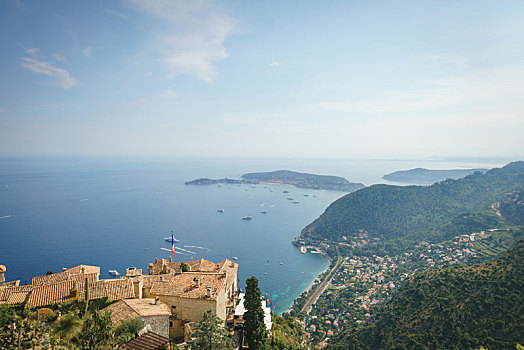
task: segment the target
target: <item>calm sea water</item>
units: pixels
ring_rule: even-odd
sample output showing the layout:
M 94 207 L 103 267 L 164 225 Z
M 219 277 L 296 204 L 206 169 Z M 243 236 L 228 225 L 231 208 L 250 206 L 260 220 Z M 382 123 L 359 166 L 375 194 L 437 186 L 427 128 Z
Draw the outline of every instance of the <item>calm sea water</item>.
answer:
M 291 244 L 292 239 L 300 234 L 301 229 L 320 215 L 329 204 L 345 193 L 334 191 L 310 190 L 281 185 L 184 186 L 184 182 L 200 177 L 219 178 L 223 177 L 238 178 L 245 172 L 285 169 L 342 176 L 352 181 L 368 184 L 384 182 L 380 177 L 388 172 L 422 166 L 431 168 L 484 167 L 499 166 L 503 163 L 489 162 L 366 161 L 361 160 L 209 159 L 53 158 L 0 158 L 0 263 L 7 266 L 6 280 L 31 281 L 32 276 L 45 274 L 49 270 L 57 272 L 62 268 L 83 264 L 101 266 L 102 278 L 109 278 L 108 270 L 115 269 L 123 273 L 127 267 L 133 266 L 147 271 L 147 264 L 155 258 L 169 258 L 170 243 L 163 241 L 174 230 L 180 250 L 173 258 L 178 261 L 203 258 L 217 262 L 236 255 L 239 266 L 239 286 L 244 289 L 246 277 L 257 276 L 262 292 L 267 293 L 279 313 L 289 308 L 294 300 L 328 264 L 322 256 L 301 254 Z M 241 220 L 246 214 L 254 218 L 250 221 Z M 292 204 L 286 197 L 292 197 L 299 204 Z

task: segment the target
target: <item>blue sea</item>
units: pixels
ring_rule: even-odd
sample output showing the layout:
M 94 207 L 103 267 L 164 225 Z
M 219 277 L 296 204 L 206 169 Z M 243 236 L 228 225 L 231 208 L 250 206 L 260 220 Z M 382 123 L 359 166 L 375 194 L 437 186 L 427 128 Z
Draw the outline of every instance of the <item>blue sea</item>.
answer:
M 239 178 L 244 173 L 283 169 L 342 176 L 349 180 L 366 184 L 387 183 L 380 177 L 389 172 L 419 167 L 439 169 L 502 166 L 504 162 L 493 160 L 325 160 L 291 159 L 238 159 L 43 157 L 0 158 L 0 264 L 7 266 L 6 279 L 31 283 L 31 277 L 81 264 L 101 266 L 102 278 L 111 278 L 107 271 L 114 268 L 124 275 L 126 267 L 138 267 L 147 273 L 147 264 L 155 259 L 170 257 L 170 242 L 164 241 L 172 229 L 178 239 L 176 261 L 204 258 L 216 262 L 235 256 L 239 265 L 239 287 L 244 288 L 246 279 L 252 275 L 257 276 L 262 293 L 267 293 L 277 313 L 284 312 L 328 264 L 323 256 L 300 253 L 291 243 L 304 227 L 315 219 L 334 201 L 346 193 L 335 191 L 301 189 L 285 185 L 229 185 L 187 186 L 183 183 L 200 177 L 219 178 Z M 242 220 L 242 216 L 253 216 L 251 221 Z M 288 197 L 300 203 L 293 204 Z

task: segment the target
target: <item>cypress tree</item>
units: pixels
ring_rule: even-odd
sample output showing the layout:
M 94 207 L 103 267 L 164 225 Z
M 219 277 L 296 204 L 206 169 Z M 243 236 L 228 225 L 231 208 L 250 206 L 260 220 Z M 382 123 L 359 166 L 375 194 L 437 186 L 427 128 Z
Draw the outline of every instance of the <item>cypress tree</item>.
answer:
M 87 315 L 88 311 L 89 300 L 90 296 L 89 293 L 88 280 L 86 276 L 85 281 L 85 290 L 84 303 L 85 301 L 84 308 L 84 317 Z
M 191 350 L 234 350 L 233 343 L 229 335 L 229 334 L 223 326 L 223 322 L 208 309 L 204 314 L 202 319 L 198 324 L 198 326 L 192 334 L 193 339 L 188 342 Z
M 246 280 L 246 292 L 244 302 L 244 306 L 246 310 L 244 314 L 244 330 L 246 340 L 251 350 L 265 350 L 269 349 L 269 341 L 267 332 L 264 323 L 264 313 L 262 307 L 262 302 L 260 290 L 258 286 L 258 281 L 256 277 L 252 276 Z

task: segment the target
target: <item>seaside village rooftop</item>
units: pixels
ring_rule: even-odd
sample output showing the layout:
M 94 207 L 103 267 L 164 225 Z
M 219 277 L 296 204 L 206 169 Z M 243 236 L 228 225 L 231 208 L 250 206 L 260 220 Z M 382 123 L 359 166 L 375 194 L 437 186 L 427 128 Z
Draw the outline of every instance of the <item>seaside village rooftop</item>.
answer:
M 63 268 L 62 272 L 32 278 L 31 284 L 21 286 L 19 281 L 5 282 L 6 267 L 0 264 L 0 304 L 12 304 L 25 303 L 27 307 L 41 307 L 75 300 L 82 301 L 85 297 L 85 285 L 88 284 L 90 300 L 106 297 L 114 302 L 102 311 L 112 311 L 111 317 L 113 322 L 117 326 L 124 321 L 142 317 L 147 332 L 145 336 L 159 342 L 172 340 L 176 342 L 182 342 L 190 339 L 191 331 L 202 318 L 205 311 L 210 310 L 223 321 L 228 330 L 232 332 L 242 326 L 244 309 L 237 282 L 238 264 L 227 259 L 217 263 L 203 259 L 184 262 L 174 262 L 170 259 L 155 259 L 153 263 L 149 263 L 147 274 L 143 274 L 141 269 L 128 268 L 124 277 L 110 279 L 100 279 L 100 268 L 96 266 L 81 265 L 70 268 Z M 264 309 L 266 314 L 266 328 L 271 329 L 270 308 L 266 305 Z

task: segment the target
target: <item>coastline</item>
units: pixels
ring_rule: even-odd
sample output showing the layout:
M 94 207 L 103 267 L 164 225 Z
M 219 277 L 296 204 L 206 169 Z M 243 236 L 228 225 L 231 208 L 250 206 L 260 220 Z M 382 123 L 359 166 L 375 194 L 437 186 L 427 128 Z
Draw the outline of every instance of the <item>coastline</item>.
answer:
M 316 280 L 322 275 L 328 271 L 330 267 L 333 260 L 325 251 L 318 247 L 316 247 L 318 251 L 320 251 L 322 256 L 326 259 L 327 263 L 325 269 L 320 272 L 310 283 L 298 296 L 299 297 L 305 293 L 311 290 L 314 285 Z M 287 313 L 291 311 L 293 307 L 293 304 L 291 307 L 281 312 L 280 315 Z

